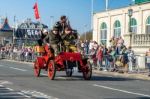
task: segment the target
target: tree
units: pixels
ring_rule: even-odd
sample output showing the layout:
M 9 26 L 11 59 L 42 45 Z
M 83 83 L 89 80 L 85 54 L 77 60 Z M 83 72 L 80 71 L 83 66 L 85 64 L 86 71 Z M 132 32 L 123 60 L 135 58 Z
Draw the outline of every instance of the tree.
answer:
M 91 40 L 93 39 L 93 35 L 92 31 L 87 31 L 87 32 L 80 35 L 80 40 L 84 41 L 85 39 L 85 33 L 86 35 L 86 40 L 90 41 Z

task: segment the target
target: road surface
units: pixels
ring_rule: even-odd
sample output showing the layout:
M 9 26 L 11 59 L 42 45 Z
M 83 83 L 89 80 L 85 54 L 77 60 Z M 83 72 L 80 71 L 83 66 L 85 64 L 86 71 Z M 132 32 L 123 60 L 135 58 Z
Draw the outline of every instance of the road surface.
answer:
M 33 68 L 32 64 L 23 63 L 15 62 L 4 60 L 0 60 L 0 99 L 150 99 L 150 81 L 138 80 L 134 79 L 122 78 L 115 77 L 103 75 L 93 74 L 92 80 L 88 81 L 83 80 L 82 75 L 82 74 L 75 72 L 73 76 L 74 77 L 65 77 L 65 72 L 57 72 L 56 75 L 57 76 L 54 81 L 51 81 L 47 76 L 47 72 L 43 71 L 42 72 L 42 76 L 38 78 L 34 77 Z

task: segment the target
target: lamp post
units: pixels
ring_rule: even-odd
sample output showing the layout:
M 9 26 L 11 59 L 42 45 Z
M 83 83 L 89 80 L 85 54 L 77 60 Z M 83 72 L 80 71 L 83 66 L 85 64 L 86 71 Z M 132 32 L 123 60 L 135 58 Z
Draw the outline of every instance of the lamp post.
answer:
M 27 46 L 27 34 L 25 34 L 25 46 Z
M 129 33 L 133 32 L 132 31 L 131 28 L 131 18 L 133 13 L 133 9 L 129 8 L 131 9 L 128 9 L 129 22 Z
M 85 37 L 85 42 L 87 38 L 86 33 L 86 29 L 87 25 L 85 23 L 84 27 Z
M 13 31 L 13 35 L 12 42 L 14 46 L 15 43 L 15 33 L 16 23 L 15 25 L 16 20 L 16 16 L 14 16 L 13 24 L 14 24 Z
M 50 20 L 51 24 L 50 22 L 50 27 L 52 30 L 53 26 L 53 22 L 54 16 L 50 16 Z

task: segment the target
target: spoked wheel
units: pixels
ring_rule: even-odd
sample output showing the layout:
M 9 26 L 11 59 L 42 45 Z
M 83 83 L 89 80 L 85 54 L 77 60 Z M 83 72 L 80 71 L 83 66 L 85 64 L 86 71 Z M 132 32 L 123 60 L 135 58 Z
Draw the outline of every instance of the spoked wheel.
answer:
M 40 75 L 41 70 L 37 59 L 34 63 L 34 75 L 37 77 L 41 76 Z
M 55 75 L 56 71 L 56 69 L 55 64 L 53 60 L 50 60 L 48 64 L 48 77 L 52 80 L 54 80 Z
M 73 70 L 71 69 L 66 69 L 66 75 L 67 77 L 71 77 L 73 72 Z
M 91 66 L 90 62 L 87 62 L 85 69 L 83 71 L 83 76 L 85 80 L 90 80 L 92 75 L 92 64 Z

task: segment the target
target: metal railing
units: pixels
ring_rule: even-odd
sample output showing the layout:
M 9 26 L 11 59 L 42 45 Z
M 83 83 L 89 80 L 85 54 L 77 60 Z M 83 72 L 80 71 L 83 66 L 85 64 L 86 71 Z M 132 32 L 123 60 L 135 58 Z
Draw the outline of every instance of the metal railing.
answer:
M 113 72 L 118 72 L 122 71 L 120 72 L 136 73 L 147 73 L 149 70 L 147 66 L 147 62 L 146 59 L 149 58 L 150 58 L 150 56 L 145 56 L 135 55 L 135 59 L 133 60 L 128 60 L 127 64 L 126 62 L 125 64 L 123 60 L 122 61 L 123 55 L 117 55 L 114 57 L 116 58 L 111 61 L 107 58 L 111 56 L 109 55 L 105 55 L 103 58 L 102 64 L 100 67 L 99 64 L 96 58 L 95 58 L 90 55 L 86 55 L 86 57 L 88 57 L 90 62 L 92 65 L 93 69 L 98 69 L 110 72 L 110 71 Z M 30 54 L 20 53 L 10 53 L 0 52 L 0 59 L 5 59 L 18 61 L 29 62 L 34 62 L 37 56 L 37 54 L 35 53 Z M 145 59 L 145 64 L 146 64 L 145 68 L 140 68 L 139 59 L 140 61 L 142 57 L 143 58 Z M 126 64 L 128 65 L 125 65 Z

